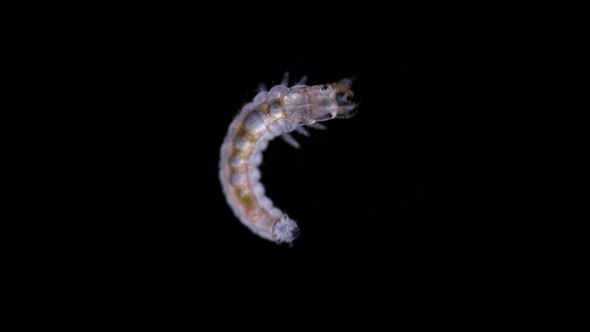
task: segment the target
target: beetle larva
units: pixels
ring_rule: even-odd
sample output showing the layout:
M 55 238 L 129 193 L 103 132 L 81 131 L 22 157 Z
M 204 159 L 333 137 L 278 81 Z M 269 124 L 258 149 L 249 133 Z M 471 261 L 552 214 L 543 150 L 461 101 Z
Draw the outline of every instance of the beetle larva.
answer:
M 282 83 L 266 91 L 262 88 L 253 101 L 244 105 L 230 126 L 221 149 L 220 176 L 222 187 L 228 203 L 239 220 L 257 235 L 277 243 L 290 243 L 299 236 L 298 225 L 284 213 L 273 205 L 272 201 L 266 196 L 263 185 L 259 182 L 260 174 L 258 167 L 262 160 L 262 153 L 266 148 L 270 140 L 280 135 L 292 146 L 300 147 L 289 133 L 295 130 L 302 134 L 309 135 L 303 126 L 319 129 L 325 128 L 319 122 L 337 118 L 348 118 L 354 115 L 357 105 L 348 100 L 353 96 L 350 79 L 344 79 L 335 83 L 311 86 L 304 85 L 305 78 L 292 87 L 287 87 L 288 75 L 286 75 Z

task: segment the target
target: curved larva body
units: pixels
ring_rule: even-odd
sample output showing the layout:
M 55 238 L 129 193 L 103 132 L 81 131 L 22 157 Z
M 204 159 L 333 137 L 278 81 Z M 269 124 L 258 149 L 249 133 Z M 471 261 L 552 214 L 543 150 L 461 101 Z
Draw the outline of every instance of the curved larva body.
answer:
M 281 135 L 291 144 L 297 147 L 297 144 L 288 133 L 294 130 L 307 134 L 302 127 L 306 125 L 321 127 L 317 122 L 337 118 L 345 118 L 351 116 L 356 106 L 347 100 L 353 94 L 350 88 L 351 80 L 343 80 L 333 84 L 310 86 L 298 85 L 288 88 L 285 79 L 282 84 L 273 87 L 268 91 L 261 91 L 252 102 L 245 105 L 231 124 L 221 149 L 220 170 L 220 180 L 228 203 L 239 220 L 256 234 L 266 239 L 279 243 L 284 242 L 290 243 L 300 234 L 297 224 L 284 213 L 273 205 L 271 200 L 265 196 L 263 185 L 259 182 L 260 174 L 258 167 L 262 160 L 262 154 L 271 139 Z

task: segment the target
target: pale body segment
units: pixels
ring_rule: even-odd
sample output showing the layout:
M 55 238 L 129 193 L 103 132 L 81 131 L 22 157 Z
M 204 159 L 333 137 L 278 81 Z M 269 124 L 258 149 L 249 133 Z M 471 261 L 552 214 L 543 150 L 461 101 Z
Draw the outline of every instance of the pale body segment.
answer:
M 357 105 L 348 100 L 354 93 L 350 90 L 351 80 L 346 79 L 336 83 L 312 86 L 303 85 L 304 79 L 292 87 L 287 87 L 287 74 L 282 83 L 273 87 L 268 91 L 260 91 L 252 101 L 244 106 L 231 124 L 221 149 L 220 170 L 220 179 L 227 201 L 237 218 L 253 232 L 263 238 L 279 243 L 291 243 L 299 234 L 299 229 L 295 221 L 291 220 L 286 214 L 274 206 L 271 200 L 265 196 L 264 186 L 260 182 L 259 166 L 262 160 L 262 153 L 267 147 L 269 141 L 280 135 L 291 145 L 298 147 L 298 143 L 287 133 L 295 130 L 307 136 L 308 134 L 303 125 L 320 129 L 324 127 L 316 122 L 337 118 L 347 118 L 353 115 Z

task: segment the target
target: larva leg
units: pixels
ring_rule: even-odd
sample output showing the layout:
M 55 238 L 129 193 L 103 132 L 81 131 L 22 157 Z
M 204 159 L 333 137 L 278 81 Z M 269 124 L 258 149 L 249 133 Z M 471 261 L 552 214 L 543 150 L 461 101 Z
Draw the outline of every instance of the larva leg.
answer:
M 285 73 L 281 82 L 280 85 L 287 86 L 289 86 L 289 72 L 285 72 Z M 294 86 L 305 85 L 307 81 L 307 76 L 303 76 L 300 80 L 295 83 Z
M 285 72 L 285 73 L 281 82 L 280 85 L 287 86 L 288 86 L 289 76 L 289 72 Z
M 316 122 L 316 123 L 309 124 L 308 126 L 311 128 L 318 130 L 327 130 L 327 127 L 324 125 Z
M 283 133 L 281 136 L 282 139 L 286 142 L 293 147 L 298 149 L 300 148 L 300 144 L 288 133 Z
M 296 85 L 305 85 L 307 82 L 307 76 L 303 76 L 299 81 L 294 84 Z
M 309 137 L 310 135 L 310 133 L 304 128 L 305 127 L 299 126 L 294 129 L 300 134 L 304 136 Z

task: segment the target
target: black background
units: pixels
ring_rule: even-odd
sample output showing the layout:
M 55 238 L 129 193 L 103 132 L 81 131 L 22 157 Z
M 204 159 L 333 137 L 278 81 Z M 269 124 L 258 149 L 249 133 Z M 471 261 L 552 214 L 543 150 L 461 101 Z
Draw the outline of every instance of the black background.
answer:
M 136 326 L 140 324 L 203 328 L 209 321 L 214 326 L 332 329 L 339 324 L 358 330 L 393 327 L 408 322 L 413 330 L 424 325 L 449 326 L 512 326 L 553 323 L 560 330 L 587 314 L 587 297 L 579 288 L 588 286 L 588 235 L 588 60 L 585 10 L 538 5 L 468 5 L 411 3 L 313 2 L 256 3 L 206 2 L 123 4 L 9 3 L 3 11 L 0 72 L 0 291 L 3 324 L 58 326 Z M 270 144 L 262 165 L 262 180 L 275 204 L 300 223 L 302 234 L 291 249 L 255 237 L 233 216 L 222 194 L 218 179 L 219 148 L 233 115 L 254 96 L 258 83 L 277 84 L 286 70 L 291 72 L 293 81 L 307 74 L 312 85 L 355 76 L 356 99 L 362 103 L 356 118 L 327 122 L 328 132 L 313 131 L 311 138 L 298 138 L 303 147 L 297 151 L 279 140 Z
M 243 227 L 227 207 L 218 182 L 219 148 L 230 121 L 242 104 L 253 96 L 258 80 L 279 81 L 278 75 L 213 81 L 57 82 L 15 83 L 9 88 L 14 99 L 14 109 L 3 117 L 5 191 L 2 240 L 7 274 L 16 286 L 152 287 L 353 286 L 427 287 L 432 286 L 582 286 L 587 281 L 583 266 L 587 251 L 586 170 L 583 164 L 587 136 L 578 98 L 588 85 L 567 82 L 509 81 L 454 81 L 383 80 L 357 75 L 357 99 L 363 102 L 356 118 L 328 122 L 329 129 L 299 140 L 303 147 L 297 151 L 279 140 L 271 142 L 261 168 L 268 195 L 300 224 L 303 233 L 291 248 L 262 240 Z M 338 76 L 335 72 L 309 73 L 312 82 L 327 82 L 354 74 L 354 67 Z
M 26 50 L 3 74 L 7 78 L 44 80 L 3 82 L 2 144 L 3 184 L 2 242 L 3 272 L 8 286 L 87 287 L 331 287 L 585 287 L 589 275 L 584 270 L 588 250 L 587 175 L 587 81 L 565 80 L 585 77 L 576 65 L 518 52 L 517 41 L 505 48 L 473 44 L 464 52 L 456 52 L 449 40 L 422 50 L 414 47 L 423 42 L 410 27 L 398 34 L 383 34 L 376 43 L 370 33 L 318 28 L 327 38 L 309 38 L 310 29 L 253 37 L 250 30 L 226 35 L 220 30 L 186 38 L 187 34 L 157 36 L 157 29 L 138 34 L 125 34 L 96 44 L 95 34 L 74 35 L 74 52 L 57 52 L 61 44 L 55 40 Z M 314 131 L 311 138 L 298 138 L 303 148 L 295 150 L 279 140 L 271 143 L 262 163 L 262 180 L 275 204 L 300 223 L 302 234 L 292 247 L 275 245 L 250 233 L 232 214 L 221 192 L 218 177 L 219 148 L 231 120 L 244 103 L 253 97 L 258 83 L 277 84 L 286 70 L 291 72 L 293 81 L 306 74 L 313 85 L 355 76 L 356 99 L 362 103 L 356 118 L 327 122 L 327 132 Z

